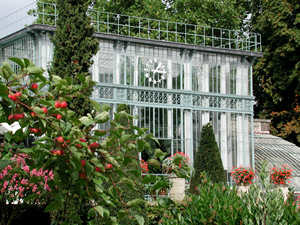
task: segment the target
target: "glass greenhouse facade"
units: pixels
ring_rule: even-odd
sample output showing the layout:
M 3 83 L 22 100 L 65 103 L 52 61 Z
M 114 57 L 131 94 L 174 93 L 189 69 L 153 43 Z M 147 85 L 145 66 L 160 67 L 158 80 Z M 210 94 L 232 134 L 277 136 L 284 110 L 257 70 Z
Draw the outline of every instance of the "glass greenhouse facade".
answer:
M 252 88 L 252 68 L 253 58 L 261 56 L 259 36 L 247 36 L 244 42 L 238 37 L 230 36 L 230 31 L 221 29 L 217 32 L 204 35 L 194 33 L 192 39 L 177 41 L 178 37 L 189 37 L 189 31 L 182 32 L 171 30 L 171 25 L 163 29 L 161 27 L 164 21 L 156 23 L 157 28 L 150 27 L 148 18 L 148 30 L 145 30 L 145 34 L 159 32 L 159 37 L 136 36 L 138 32 L 135 32 L 135 36 L 127 32 L 123 33 L 116 29 L 112 32 L 106 28 L 114 23 L 98 20 L 95 36 L 99 39 L 99 51 L 94 57 L 94 63 L 91 69 L 92 76 L 97 83 L 92 98 L 99 102 L 112 105 L 112 113 L 119 104 L 127 104 L 132 114 L 136 116 L 135 122 L 138 126 L 147 128 L 159 140 L 160 146 L 163 150 L 172 153 L 180 151 L 185 152 L 193 160 L 194 154 L 199 146 L 202 126 L 210 122 L 213 126 L 225 170 L 230 170 L 235 166 L 254 166 L 253 121 L 253 108 L 254 100 Z M 53 53 L 53 46 L 49 37 L 56 27 L 43 21 L 38 24 L 31 25 L 12 34 L 0 39 L 0 63 L 11 57 L 26 57 L 45 69 L 49 67 Z M 130 25 L 120 25 L 119 21 L 115 23 L 130 31 L 136 27 L 131 19 Z M 166 39 L 172 33 L 177 38 L 172 40 Z M 202 44 L 197 42 L 201 39 L 207 39 Z M 146 19 L 141 17 L 138 26 L 142 29 L 140 21 Z M 164 31 L 168 35 L 163 38 Z M 105 26 L 106 32 L 101 30 Z M 226 32 L 230 37 L 225 36 Z

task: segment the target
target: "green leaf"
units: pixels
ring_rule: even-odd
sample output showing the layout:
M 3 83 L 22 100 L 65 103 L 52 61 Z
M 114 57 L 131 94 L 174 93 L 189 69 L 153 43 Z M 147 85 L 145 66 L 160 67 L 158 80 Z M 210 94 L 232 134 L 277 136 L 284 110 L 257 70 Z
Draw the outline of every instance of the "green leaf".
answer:
M 83 125 L 88 126 L 92 125 L 94 122 L 92 119 L 86 116 L 84 116 L 79 119 L 79 120 Z
M 31 63 L 29 59 L 25 58 L 23 58 L 23 60 L 26 68 L 27 67 L 28 67 Z
M 6 79 L 7 81 L 13 74 L 13 72 L 9 63 L 5 62 L 2 64 L 2 66 L 0 71 L 0 75 Z
M 22 59 L 14 57 L 10 57 L 9 60 L 15 63 L 21 67 L 23 70 L 25 66 L 25 65 Z
M 132 200 L 128 202 L 127 201 L 127 205 L 131 207 L 135 207 L 140 206 L 145 204 L 145 201 L 141 199 L 135 199 L 133 200 Z
M 33 152 L 33 149 L 31 148 L 22 148 L 24 149 L 20 149 L 19 151 L 24 153 L 28 153 L 26 154 L 31 153 Z
M 144 218 L 143 217 L 139 215 L 135 215 L 135 217 L 139 225 L 144 225 Z
M 43 110 L 41 108 L 37 107 L 33 107 L 33 111 L 36 113 L 41 114 L 43 113 Z
M 6 87 L 7 86 L 1 83 L 0 84 L 0 96 L 2 96 L 3 97 L 8 95 L 8 88 Z
M 105 131 L 107 130 L 94 130 L 94 134 L 97 136 L 105 136 L 107 132 Z
M 94 208 L 102 218 L 104 215 L 104 208 L 103 207 L 98 205 L 99 206 L 94 207 Z
M 39 74 L 43 73 L 43 69 L 39 67 L 34 66 L 30 66 L 28 67 L 27 68 L 27 72 L 31 74 Z
M 0 170 L 1 170 L 10 164 L 12 162 L 9 160 L 0 160 Z

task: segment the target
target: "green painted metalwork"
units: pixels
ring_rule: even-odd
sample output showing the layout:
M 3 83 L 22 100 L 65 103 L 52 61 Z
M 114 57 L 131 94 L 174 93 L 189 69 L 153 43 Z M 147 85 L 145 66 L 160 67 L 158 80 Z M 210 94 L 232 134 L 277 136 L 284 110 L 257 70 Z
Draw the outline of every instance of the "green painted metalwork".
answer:
M 94 18 L 93 22 L 98 32 L 104 33 L 105 38 L 99 40 L 99 51 L 94 59 L 94 64 L 91 70 L 93 78 L 97 83 L 92 98 L 99 102 L 108 104 L 112 106 L 111 114 L 117 110 L 118 105 L 125 104 L 132 115 L 138 116 L 134 120 L 135 125 L 147 128 L 158 140 L 161 146 L 152 146 L 162 148 L 170 154 L 180 151 L 188 153 L 192 161 L 194 152 L 198 149 L 199 145 L 202 126 L 209 122 L 213 125 L 217 142 L 222 153 L 227 152 L 225 163 L 228 169 L 241 164 L 250 162 L 254 166 L 253 149 L 253 109 L 254 99 L 252 95 L 252 61 L 242 55 L 250 55 L 260 51 L 261 42 L 258 34 L 236 34 L 240 32 L 213 28 L 209 28 L 186 24 L 121 15 L 96 11 L 90 11 L 90 15 Z M 0 63 L 13 56 L 30 58 L 33 62 L 46 70 L 52 60 L 53 46 L 49 38 L 49 30 L 41 30 L 49 26 L 42 26 L 38 32 L 32 28 L 31 32 L 23 31 L 4 41 L 0 42 Z M 57 14 L 55 5 L 47 3 L 38 3 L 38 5 L 30 5 L 24 8 L 27 12 L 30 7 L 37 11 L 31 11 L 31 15 L 36 17 L 35 23 L 55 26 Z M 206 51 L 183 48 L 192 46 L 176 44 L 181 43 L 199 45 L 210 49 Z M 126 41 L 114 40 L 125 36 L 139 38 L 143 41 L 152 39 L 151 43 L 136 42 L 128 37 Z M 214 51 L 210 48 L 243 50 L 239 54 Z M 175 43 L 172 47 L 161 45 L 162 41 L 171 41 Z M 101 129 L 106 129 L 110 124 L 101 125 Z
M 232 49 L 246 51 L 261 52 L 261 35 L 256 33 L 233 30 L 203 26 L 178 22 L 172 22 L 164 20 L 159 20 L 147 18 L 118 14 L 91 9 L 88 14 L 92 17 L 92 22 L 97 32 L 109 34 L 113 34 L 151 40 L 158 40 L 181 43 L 197 45 L 205 47 L 209 47 L 227 49 Z M 9 25 L 1 28 L 3 30 L 24 19 L 28 20 L 27 25 L 33 23 L 55 26 L 58 14 L 56 9 L 56 5 L 52 3 L 35 2 L 24 7 L 9 15 L 5 20 L 7 20 Z M 34 18 L 34 22 L 26 16 L 29 11 L 29 15 Z
M 94 99 L 100 102 L 123 104 L 143 106 L 152 106 L 160 108 L 177 108 L 208 111 L 253 114 L 252 107 L 254 103 L 254 98 L 247 96 L 241 96 L 221 94 L 211 93 L 205 93 L 181 90 L 173 90 L 142 87 L 138 87 L 116 84 L 103 83 L 95 87 L 98 94 L 93 96 Z

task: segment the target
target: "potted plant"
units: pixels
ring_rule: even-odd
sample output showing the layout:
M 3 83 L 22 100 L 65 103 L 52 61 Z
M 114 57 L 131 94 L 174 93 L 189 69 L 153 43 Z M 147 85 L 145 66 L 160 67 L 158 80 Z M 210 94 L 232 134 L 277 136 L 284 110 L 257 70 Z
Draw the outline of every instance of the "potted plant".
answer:
M 181 201 L 184 199 L 185 193 L 185 180 L 190 178 L 191 172 L 191 168 L 189 164 L 189 159 L 187 155 L 182 152 L 176 152 L 176 153 L 169 157 L 164 160 L 163 159 L 162 169 L 163 167 L 163 172 L 167 174 L 170 174 L 170 180 L 171 188 L 169 193 L 170 197 L 172 200 Z
M 170 187 L 170 183 L 168 177 L 163 175 L 145 174 L 143 177 L 143 182 L 145 186 L 145 190 L 146 196 L 150 197 L 152 201 L 153 199 L 155 200 L 158 196 L 162 196 L 167 195 L 168 191 Z
M 232 170 L 234 171 L 231 172 L 231 176 L 238 187 L 238 193 L 247 192 L 249 188 L 249 185 L 252 184 L 255 175 L 252 169 L 250 168 L 240 167 L 238 167 Z
M 285 201 L 286 200 L 288 195 L 288 187 L 287 183 L 291 182 L 289 180 L 292 176 L 292 170 L 289 166 L 285 165 L 282 165 L 280 168 L 276 167 L 274 167 L 271 169 L 270 178 L 271 183 L 275 184 L 277 189 L 278 187 L 282 192 L 284 196 Z

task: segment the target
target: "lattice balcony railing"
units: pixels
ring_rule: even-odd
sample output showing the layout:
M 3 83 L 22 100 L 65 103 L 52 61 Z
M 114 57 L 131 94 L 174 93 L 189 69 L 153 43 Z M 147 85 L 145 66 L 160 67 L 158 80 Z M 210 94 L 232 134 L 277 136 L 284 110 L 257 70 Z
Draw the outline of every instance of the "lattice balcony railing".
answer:
M 122 85 L 101 83 L 100 85 L 96 86 L 93 98 L 98 101 L 103 102 L 125 104 L 131 105 L 160 107 L 163 108 L 178 108 L 209 111 L 223 112 L 242 113 L 251 114 L 253 113 L 252 109 L 254 101 L 253 97 L 220 94 L 214 93 L 204 93 L 180 90 L 181 91 L 162 89 L 157 89 L 141 87 L 135 87 Z
M 173 42 L 196 45 L 204 47 L 210 47 L 217 48 L 238 50 L 256 52 L 261 52 L 261 35 L 256 33 L 247 32 L 210 27 L 171 21 L 161 20 L 132 16 L 118 14 L 96 10 L 90 10 L 89 13 L 96 31 L 101 33 L 126 36 L 136 38 Z M 55 26 L 57 21 L 58 11 L 55 4 L 39 2 L 34 2 L 16 11 L 5 17 L 1 18 L 1 37 L 13 32 L 11 29 L 21 29 L 23 25 L 40 24 Z M 19 27 L 15 25 L 20 24 Z

